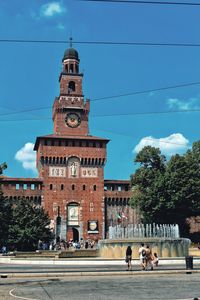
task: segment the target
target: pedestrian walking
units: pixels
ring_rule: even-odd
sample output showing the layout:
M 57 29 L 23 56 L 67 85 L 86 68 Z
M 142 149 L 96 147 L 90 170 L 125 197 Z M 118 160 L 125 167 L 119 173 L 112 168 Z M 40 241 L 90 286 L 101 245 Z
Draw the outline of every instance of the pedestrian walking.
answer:
M 126 250 L 126 260 L 125 258 L 127 265 L 127 271 L 128 271 L 132 270 L 132 266 L 131 262 L 132 258 L 132 250 L 130 246 L 128 246 Z

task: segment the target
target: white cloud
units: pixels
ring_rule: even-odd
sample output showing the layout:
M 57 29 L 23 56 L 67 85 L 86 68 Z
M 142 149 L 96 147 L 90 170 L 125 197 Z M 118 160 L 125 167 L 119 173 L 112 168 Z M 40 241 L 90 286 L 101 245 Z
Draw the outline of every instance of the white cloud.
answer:
M 174 133 L 167 137 L 157 139 L 151 136 L 149 136 L 142 138 L 138 144 L 136 146 L 133 151 L 137 153 L 144 147 L 149 145 L 150 146 L 158 148 L 160 148 L 161 152 L 166 155 L 171 155 L 182 152 L 188 149 L 189 145 L 189 140 L 188 140 L 180 133 Z
M 167 99 L 167 104 L 170 109 L 187 110 L 195 109 L 199 109 L 200 107 L 200 105 L 198 103 L 199 99 L 197 98 L 191 98 L 187 100 L 180 100 L 176 98 L 171 98 Z
M 36 168 L 36 155 L 35 151 L 33 151 L 34 144 L 32 143 L 26 143 L 20 150 L 19 149 L 15 155 L 15 159 L 22 163 L 23 168 L 27 170 L 31 170 L 35 173 L 37 171 Z
M 41 6 L 40 11 L 40 15 L 44 17 L 52 17 L 56 15 L 60 15 L 65 13 L 66 12 L 66 8 L 63 6 L 61 2 L 51 2 L 47 3 Z

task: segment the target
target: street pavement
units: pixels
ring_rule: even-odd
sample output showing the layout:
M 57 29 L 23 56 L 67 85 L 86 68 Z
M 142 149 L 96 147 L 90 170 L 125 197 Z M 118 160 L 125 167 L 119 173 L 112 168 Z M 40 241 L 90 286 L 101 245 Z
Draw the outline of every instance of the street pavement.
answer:
M 191 300 L 195 297 L 200 297 L 200 279 L 199 274 L 177 274 L 159 275 L 149 272 L 151 276 L 142 275 L 140 276 L 129 275 L 125 276 L 89 276 L 57 278 L 40 278 L 12 279 L 8 278 L 0 279 L 0 300 L 7 300 L 22 299 L 27 300 L 62 300 L 66 299 L 75 300 L 113 300 L 120 299 L 127 300 L 131 299 L 136 300 L 170 300 Z
M 126 263 L 122 260 L 101 260 L 89 259 L 87 260 L 70 260 L 62 261 L 60 265 L 52 265 L 50 261 L 40 261 L 40 264 L 31 264 L 35 261 L 30 262 L 26 260 L 0 263 L 0 300 L 12 300 L 16 299 L 27 300 L 60 300 L 64 299 L 75 300 L 105 300 L 127 299 L 140 300 L 155 300 L 159 299 L 164 300 L 191 300 L 195 297 L 200 297 L 200 262 L 198 258 L 194 260 L 194 270 L 187 270 L 183 259 L 177 260 L 160 260 L 159 266 L 155 270 L 142 271 L 139 265 L 139 260 L 133 260 L 133 272 L 126 271 Z
M 97 276 L 98 275 L 126 275 L 126 270 L 127 266 L 124 260 L 106 260 L 92 259 L 79 260 L 81 259 L 73 260 L 68 260 L 62 261 L 57 261 L 58 264 L 52 264 L 53 261 L 40 261 L 20 260 L 12 262 L 0 261 L 0 277 L 17 277 L 21 276 L 26 277 L 34 276 L 35 273 L 38 276 L 46 276 L 57 275 L 61 276 L 82 275 L 82 276 L 93 275 Z M 186 272 L 186 267 L 184 259 L 178 260 L 170 260 L 160 259 L 159 266 L 155 268 L 152 272 L 160 273 L 181 273 Z M 133 260 L 132 267 L 133 272 L 132 273 L 141 275 L 141 268 L 139 264 L 139 260 Z M 194 259 L 194 265 L 193 272 L 200 272 L 200 259 Z

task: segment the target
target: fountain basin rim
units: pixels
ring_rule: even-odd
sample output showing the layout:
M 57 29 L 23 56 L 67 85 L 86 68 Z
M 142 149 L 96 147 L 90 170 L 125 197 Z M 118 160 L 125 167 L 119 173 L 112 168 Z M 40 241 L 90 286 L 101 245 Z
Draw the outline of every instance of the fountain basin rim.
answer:
M 186 238 L 171 238 L 155 237 L 149 238 L 151 237 L 145 238 L 146 237 L 142 238 L 132 238 L 114 239 L 109 239 L 99 240 L 99 243 L 105 244 L 116 243 L 140 243 L 145 242 L 143 243 L 162 242 L 167 242 L 165 241 L 172 242 L 176 242 L 190 241 L 190 239 Z

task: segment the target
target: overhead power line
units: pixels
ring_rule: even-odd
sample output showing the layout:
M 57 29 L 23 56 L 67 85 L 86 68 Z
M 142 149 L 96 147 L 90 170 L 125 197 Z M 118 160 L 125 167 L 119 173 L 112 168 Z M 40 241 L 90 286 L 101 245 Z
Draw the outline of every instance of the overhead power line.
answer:
M 98 98 L 95 98 L 91 99 L 91 102 L 103 100 L 108 99 L 118 98 L 128 96 L 142 94 L 154 92 L 167 90 L 171 89 L 180 88 L 184 87 L 191 86 L 199 85 L 200 83 L 200 82 L 192 82 L 190 83 L 186 83 L 174 85 L 163 87 L 153 89 L 149 89 L 141 91 L 137 91 L 128 93 L 120 94 L 109 96 L 102 97 Z
M 164 47 L 162 46 L 171 47 L 200 47 L 200 43 L 172 43 L 152 42 L 138 42 L 126 41 L 128 42 L 120 41 L 73 41 L 73 44 L 100 45 L 118 45 L 137 46 L 159 46 Z M 33 43 L 38 44 L 36 43 L 47 44 L 69 44 L 69 42 L 65 40 L 37 40 L 19 39 L 0 39 L 0 43 Z
M 49 120 L 53 118 L 47 117 L 39 117 L 37 118 L 26 118 L 22 119 L 24 118 L 16 119 L 0 119 L 0 122 L 14 122 L 29 121 L 36 121 Z
M 140 0 L 142 1 L 136 0 L 79 0 L 77 1 L 86 2 L 94 2 L 111 3 L 115 3 L 136 4 L 141 4 L 158 5 L 170 5 L 191 6 L 200 6 L 200 3 L 196 2 L 180 2 L 162 1 L 148 1 Z
M 129 96 L 139 95 L 140 94 L 144 94 L 161 91 L 168 90 L 172 89 L 185 87 L 198 85 L 200 84 L 200 80 L 195 82 L 184 83 L 173 85 L 171 85 L 163 87 L 153 89 L 149 89 L 141 91 L 137 91 L 129 93 L 120 94 L 109 96 L 102 97 L 96 98 L 92 98 L 91 101 L 92 102 L 103 100 L 118 98 Z M 51 106 L 47 106 L 45 107 L 41 107 L 25 109 L 17 111 L 14 111 L 6 113 L 2 113 L 1 112 L 0 117 L 2 117 L 10 115 L 15 115 L 30 112 L 42 110 L 51 109 Z M 177 110 L 175 111 L 171 111 L 172 113 L 181 112 L 186 112 L 186 110 Z M 197 112 L 200 110 L 187 110 L 189 112 Z M 170 111 L 168 111 L 166 112 L 157 112 L 158 113 L 170 113 Z M 156 112 L 151 112 L 150 114 L 155 114 Z M 137 114 L 143 114 L 141 111 L 140 113 L 134 113 Z M 145 114 L 147 114 L 147 113 L 144 113 Z
M 35 111 L 50 109 L 52 107 L 48 106 L 50 107 L 45 107 L 31 108 L 22 110 L 9 112 L 5 113 L 0 113 L 0 117 L 3 116 L 11 115 L 15 115 L 21 113 L 25 113 Z
M 139 112 L 133 112 L 114 114 L 109 114 L 95 115 L 91 116 L 94 117 L 109 117 L 113 116 L 111 117 L 117 116 L 140 115 L 153 115 L 166 114 L 183 113 L 196 112 L 200 112 L 200 109 L 188 109 L 186 110 L 175 110 L 161 111 Z
M 171 141 L 162 140 L 165 138 L 158 139 L 160 138 L 146 137 L 145 137 L 141 139 L 149 141 L 154 141 L 158 143 L 172 144 L 175 145 L 189 147 L 185 144 L 183 143 L 169 142 Z M 126 133 L 126 134 L 115 131 L 101 129 L 97 129 L 93 128 L 98 131 L 105 132 L 118 135 L 128 137 L 134 139 L 132 138 L 136 138 L 133 135 L 129 134 Z
M 178 113 L 183 113 L 200 112 L 200 109 L 188 109 L 186 110 L 178 110 L 158 111 L 140 112 L 132 112 L 124 113 L 108 114 L 96 115 L 92 115 L 90 116 L 94 118 L 109 117 L 127 116 L 152 115 L 171 114 Z M 28 121 L 34 121 L 49 120 L 53 118 L 42 116 L 44 117 L 31 118 L 21 119 L 0 119 L 0 122 L 11 122 Z

